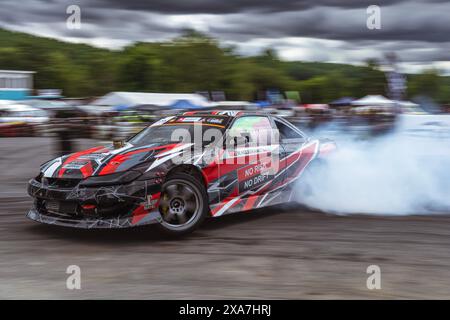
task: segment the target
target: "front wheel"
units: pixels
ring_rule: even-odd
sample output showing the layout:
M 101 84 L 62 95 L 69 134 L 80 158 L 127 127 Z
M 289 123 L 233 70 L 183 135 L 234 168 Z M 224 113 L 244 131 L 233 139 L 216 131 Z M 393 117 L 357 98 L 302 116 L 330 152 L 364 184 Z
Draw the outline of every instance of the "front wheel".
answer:
M 187 174 L 181 173 L 173 174 L 163 185 L 160 200 L 159 209 L 161 216 L 160 224 L 158 224 L 159 228 L 165 233 L 176 236 L 188 234 L 195 230 L 204 220 L 208 212 L 208 200 L 205 188 L 202 183 Z

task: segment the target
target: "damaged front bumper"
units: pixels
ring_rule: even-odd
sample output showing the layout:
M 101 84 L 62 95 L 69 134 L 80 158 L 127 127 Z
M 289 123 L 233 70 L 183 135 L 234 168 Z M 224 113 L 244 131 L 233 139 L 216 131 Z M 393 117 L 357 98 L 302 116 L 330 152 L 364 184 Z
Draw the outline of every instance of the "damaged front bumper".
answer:
M 28 194 L 34 198 L 33 208 L 28 212 L 27 217 L 35 221 L 47 224 L 86 229 L 97 228 L 129 228 L 158 222 L 161 218 L 158 209 L 161 185 L 153 180 L 135 181 L 125 185 L 118 185 L 92 188 L 82 187 L 77 183 L 73 186 L 68 186 L 66 181 L 61 187 L 61 180 L 49 181 L 39 181 L 32 179 L 28 185 Z

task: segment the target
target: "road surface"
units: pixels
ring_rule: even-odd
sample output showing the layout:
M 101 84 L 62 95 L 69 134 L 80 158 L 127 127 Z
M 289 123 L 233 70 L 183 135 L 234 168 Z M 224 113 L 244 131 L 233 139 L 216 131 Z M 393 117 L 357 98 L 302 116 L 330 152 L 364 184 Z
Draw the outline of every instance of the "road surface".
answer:
M 64 229 L 41 225 L 26 219 L 25 214 L 30 206 L 30 199 L 25 195 L 26 181 L 37 173 L 38 165 L 52 157 L 51 139 L 46 138 L 1 138 L 0 152 L 0 298 L 51 299 L 63 298 L 74 299 L 110 298 L 115 299 L 260 299 L 318 299 L 341 298 L 345 299 L 450 298 L 450 215 L 389 217 L 356 215 L 350 216 L 329 215 L 296 207 L 274 208 L 208 220 L 200 230 L 189 237 L 179 240 L 164 239 L 151 227 L 137 229 L 92 231 Z M 66 289 L 66 269 L 70 264 L 81 267 L 81 290 Z M 381 270 L 381 290 L 368 290 L 366 268 L 371 265 L 378 265 Z M 78 148 L 95 144 L 91 141 L 83 141 Z

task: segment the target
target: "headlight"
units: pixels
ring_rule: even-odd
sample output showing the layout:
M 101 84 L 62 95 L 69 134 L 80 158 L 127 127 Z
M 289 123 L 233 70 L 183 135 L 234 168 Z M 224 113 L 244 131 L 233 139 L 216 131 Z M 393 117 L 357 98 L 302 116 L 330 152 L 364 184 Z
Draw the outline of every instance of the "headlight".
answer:
M 38 182 L 40 182 L 38 183 L 42 182 L 43 174 L 43 172 L 40 172 L 34 179 Z
M 129 171 L 125 172 L 116 173 L 102 176 L 96 176 L 90 177 L 81 182 L 80 185 L 82 187 L 92 187 L 107 186 L 123 184 L 127 184 L 133 181 L 139 177 L 142 173 L 135 171 Z

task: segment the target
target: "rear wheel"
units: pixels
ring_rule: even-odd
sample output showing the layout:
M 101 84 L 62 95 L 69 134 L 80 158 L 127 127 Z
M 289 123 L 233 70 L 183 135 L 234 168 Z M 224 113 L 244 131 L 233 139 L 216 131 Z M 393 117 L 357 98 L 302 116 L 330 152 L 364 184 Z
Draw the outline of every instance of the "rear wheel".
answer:
M 161 216 L 161 220 L 158 226 L 164 232 L 171 235 L 184 235 L 193 231 L 202 223 L 208 212 L 208 200 L 205 188 L 203 184 L 188 174 L 182 173 L 173 174 L 163 185 L 160 200 L 159 209 Z

